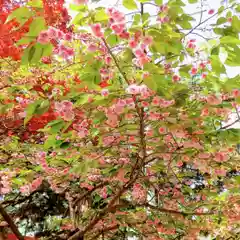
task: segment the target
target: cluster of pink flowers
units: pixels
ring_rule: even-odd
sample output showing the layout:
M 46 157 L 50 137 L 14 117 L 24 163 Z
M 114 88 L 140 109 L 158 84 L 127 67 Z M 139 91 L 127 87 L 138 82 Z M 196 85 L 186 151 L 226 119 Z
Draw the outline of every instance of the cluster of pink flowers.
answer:
M 43 179 L 40 177 L 36 179 L 31 183 L 27 185 L 25 185 L 21 187 L 20 188 L 21 193 L 25 194 L 29 194 L 34 191 L 38 189 L 38 188 L 42 183 Z
M 145 189 L 143 188 L 141 184 L 137 183 L 135 183 L 133 187 L 132 194 L 133 200 L 141 204 L 145 202 L 147 198 L 147 193 Z
M 59 114 L 65 121 L 69 121 L 73 120 L 75 115 L 74 116 L 73 107 L 73 103 L 69 101 L 65 100 L 61 102 L 56 102 L 55 104 L 55 108 Z
M 155 96 L 152 101 L 151 105 L 154 106 L 160 106 L 162 108 L 166 108 L 171 106 L 175 104 L 175 100 L 166 100 L 157 96 Z M 165 116 L 166 118 L 166 115 Z
M 52 27 L 48 27 L 50 28 L 41 32 L 38 37 L 38 42 L 42 44 L 46 44 L 50 42 L 50 40 L 58 40 L 56 41 L 62 40 L 71 41 L 72 39 L 72 35 L 68 33 L 66 34 L 62 32 L 62 31 Z
M 128 86 L 126 90 L 127 93 L 134 95 L 143 94 L 147 92 L 148 91 L 148 87 L 146 85 L 142 85 L 132 84 Z
M 50 29 L 41 32 L 38 37 L 38 42 L 42 44 L 46 44 L 53 40 L 56 42 L 59 42 L 59 40 L 71 41 L 72 39 L 72 35 L 69 33 L 66 34 L 62 32 L 62 31 L 52 27 L 48 28 Z M 71 48 L 60 44 L 59 46 L 55 47 L 54 52 L 56 54 L 58 54 L 65 59 L 67 59 L 73 56 L 74 54 L 74 50 Z
M 73 124 L 73 127 L 76 131 L 77 129 L 78 135 L 79 138 L 83 138 L 89 135 L 89 129 L 88 131 L 89 124 L 87 120 L 83 120 L 81 123 L 77 124 Z
M 4 195 L 7 194 L 11 192 L 10 180 L 10 176 L 7 174 L 3 172 L 0 172 L 0 195 Z
M 126 30 L 126 24 L 125 15 L 119 11 L 113 8 L 109 8 L 108 10 L 107 8 L 107 13 L 110 17 L 109 21 L 109 25 L 116 35 L 117 35 L 122 38 L 127 39 L 131 36 L 130 35 Z
M 163 5 L 161 5 L 159 9 L 159 14 L 161 15 L 157 18 L 157 22 L 158 21 L 163 24 L 169 22 L 169 17 L 167 16 L 168 10 L 169 12 L 169 7 L 165 4 Z
M 220 162 L 226 162 L 229 158 L 228 152 L 217 152 L 215 155 L 215 161 Z
M 85 4 L 89 1 L 87 0 L 73 0 L 73 3 L 81 5 L 79 4 Z
M 95 24 L 91 25 L 91 29 L 93 33 L 96 37 L 101 38 L 104 36 L 102 28 L 100 23 Z
M 107 187 L 106 186 L 102 188 L 100 192 L 100 196 L 104 199 L 106 199 L 108 195 L 107 192 Z
M 59 47 L 54 49 L 54 53 L 59 55 L 60 56 L 65 59 L 69 59 L 69 58 L 73 57 L 74 53 L 74 49 L 66 46 L 62 44 L 60 44 Z
M 206 99 L 207 103 L 211 105 L 218 105 L 222 103 L 222 99 L 217 97 L 218 96 L 213 95 L 209 95 Z
M 133 37 L 133 38 L 129 40 L 129 47 L 134 50 L 133 51 L 136 57 L 136 58 L 133 59 L 133 63 L 140 67 L 149 62 L 150 62 L 151 59 L 147 54 L 148 47 L 152 44 L 153 40 L 154 39 L 150 36 L 144 36 L 143 38 L 141 32 L 136 32 Z
M 107 68 L 101 68 L 100 71 L 101 81 L 104 82 L 110 80 L 113 76 L 113 71 Z

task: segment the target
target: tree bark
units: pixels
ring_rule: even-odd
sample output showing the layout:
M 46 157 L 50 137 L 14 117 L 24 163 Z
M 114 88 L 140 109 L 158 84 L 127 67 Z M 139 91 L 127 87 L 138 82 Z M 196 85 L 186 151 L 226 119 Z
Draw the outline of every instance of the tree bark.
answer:
M 9 215 L 5 210 L 1 203 L 0 204 L 0 213 L 4 219 L 8 224 L 12 231 L 19 240 L 24 240 L 24 238 L 19 231 L 17 227 L 10 216 Z

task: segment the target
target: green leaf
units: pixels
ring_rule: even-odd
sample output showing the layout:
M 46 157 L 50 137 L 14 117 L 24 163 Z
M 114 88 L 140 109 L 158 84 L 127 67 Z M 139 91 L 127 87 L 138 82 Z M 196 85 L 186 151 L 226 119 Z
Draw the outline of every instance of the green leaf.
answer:
M 240 21 L 238 17 L 237 16 L 233 16 L 232 19 L 232 25 L 233 29 L 237 31 L 238 32 L 240 32 Z
M 218 56 L 217 55 L 213 55 L 212 57 L 211 55 L 211 63 L 213 71 L 218 74 L 225 73 L 226 71 L 226 70 L 224 66 L 221 62 Z
M 218 10 L 218 14 L 222 13 L 225 9 L 225 6 L 221 6 Z
M 224 44 L 240 44 L 240 40 L 234 37 L 228 36 L 224 36 L 226 37 L 222 37 L 220 40 L 221 43 Z
M 77 25 L 81 25 L 81 21 L 85 18 L 84 14 L 80 12 L 80 13 L 77 14 L 73 20 L 73 22 L 72 23 Z
M 25 125 L 30 121 L 34 114 L 36 114 L 40 115 L 44 113 L 48 110 L 49 106 L 49 100 L 38 100 L 33 103 L 29 104 L 26 109 L 26 116 L 24 120 L 24 125 Z
M 191 4 L 197 3 L 199 1 L 197 0 L 189 0 L 187 1 Z
M 227 22 L 227 19 L 223 17 L 222 17 L 218 18 L 218 19 L 216 24 L 219 25 L 220 25 Z
M 240 12 L 240 4 L 238 5 L 237 6 L 235 9 L 237 12 Z
M 30 25 L 29 32 L 27 36 L 29 36 L 33 37 L 33 36 L 37 37 L 40 33 L 41 31 L 46 29 L 46 26 L 45 21 L 43 17 L 36 17 L 32 22 Z
M 74 11 L 83 12 L 86 10 L 87 10 L 87 6 L 83 4 L 78 5 L 72 4 L 70 4 L 70 9 Z
M 53 47 L 51 44 L 47 44 L 43 45 L 39 43 L 34 44 L 36 45 L 29 47 L 31 48 L 26 48 L 22 57 L 22 62 L 20 62 L 24 65 L 27 64 L 31 64 L 38 63 L 43 56 L 47 56 L 51 55 Z
M 76 106 L 80 106 L 83 105 L 88 102 L 89 96 L 89 94 L 84 94 L 80 95 L 80 97 L 74 105 Z
M 137 9 L 137 5 L 135 1 L 133 0 L 123 0 L 123 6 L 128 9 L 130 10 L 134 10 Z
M 213 47 L 211 51 L 211 55 L 219 55 L 219 49 L 220 51 L 219 47 Z
M 31 12 L 29 8 L 25 7 L 20 7 L 15 10 L 9 15 L 7 20 L 9 21 L 13 19 L 16 19 L 20 24 L 24 24 L 32 15 L 33 17 L 33 13 L 32 10 Z
M 108 36 L 106 40 L 107 42 L 111 47 L 116 45 L 118 43 L 119 39 L 115 34 L 112 34 Z
M 60 146 L 61 149 L 65 149 L 69 148 L 70 144 L 69 142 L 63 142 Z
M 40 115 L 48 111 L 50 104 L 49 100 L 45 100 L 43 101 L 38 105 L 37 106 L 34 113 Z
M 147 86 L 151 89 L 155 91 L 156 89 L 157 91 L 157 87 L 158 87 L 154 79 L 155 78 L 149 77 L 145 78 L 144 77 L 143 81 L 146 85 Z
M 101 10 L 96 10 L 95 17 L 94 16 L 95 21 L 100 22 L 101 21 L 105 21 L 109 19 L 109 17 L 104 9 L 99 9 Z
M 55 146 L 57 142 L 56 137 L 56 135 L 50 135 L 50 137 L 49 135 L 47 139 L 44 143 L 44 149 L 47 150 L 50 148 Z
M 61 131 L 61 129 L 65 126 L 65 122 L 62 120 L 55 120 L 53 121 L 48 124 L 47 124 L 46 128 L 50 128 L 49 132 L 53 134 L 55 134 Z
M 24 125 L 26 125 L 31 119 L 32 118 L 35 111 L 37 107 L 37 104 L 39 103 L 34 102 L 36 103 L 32 103 L 27 106 L 26 111 L 26 116 L 24 120 Z
M 25 45 L 31 43 L 34 39 L 35 41 L 35 37 L 29 37 L 27 36 L 22 38 L 15 44 L 20 45 Z
M 28 2 L 27 5 L 35 8 L 43 8 L 43 5 L 42 0 L 32 0 Z
M 155 0 L 155 3 L 158 5 L 162 5 L 163 4 L 163 0 Z
M 50 44 L 41 45 L 42 49 L 43 47 L 42 57 L 45 56 L 50 56 L 52 53 L 53 49 L 53 45 L 49 43 Z

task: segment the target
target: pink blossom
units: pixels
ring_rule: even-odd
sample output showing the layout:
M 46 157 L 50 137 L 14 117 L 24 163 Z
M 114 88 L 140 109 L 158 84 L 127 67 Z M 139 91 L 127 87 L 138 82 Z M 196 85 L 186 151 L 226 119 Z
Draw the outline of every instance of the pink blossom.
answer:
M 138 42 L 134 40 L 130 40 L 128 44 L 129 44 L 129 47 L 133 49 L 137 47 L 138 43 Z
M 111 65 L 110 64 L 112 60 L 113 59 L 109 56 L 106 56 L 105 58 L 105 62 L 107 65 Z
M 139 203 L 144 203 L 146 200 L 147 194 L 146 190 L 140 185 L 141 184 L 135 183 L 133 187 L 132 194 L 133 200 Z
M 113 136 L 105 136 L 107 137 L 103 137 L 103 144 L 104 146 L 108 146 L 113 144 L 115 139 Z
M 131 85 L 130 84 L 126 90 L 127 93 L 135 95 L 140 93 L 140 90 L 138 85 L 134 84 Z
M 60 103 L 59 102 L 55 103 L 55 108 L 60 114 L 65 121 L 69 121 L 73 120 L 74 116 L 73 108 L 73 104 L 69 101 L 65 100 Z
M 198 156 L 198 158 L 203 159 L 210 159 L 211 155 L 210 153 L 199 153 Z
M 150 73 L 149 72 L 145 72 L 142 74 L 142 78 L 145 79 L 149 77 L 150 75 Z
M 224 169 L 215 169 L 215 174 L 217 174 L 219 176 L 226 176 L 227 171 Z
M 76 4 L 80 4 L 78 5 L 82 4 L 85 4 L 89 1 L 87 0 L 74 0 L 72 1 Z
M 136 49 L 134 52 L 134 53 L 138 58 L 142 58 L 145 57 L 145 54 L 143 50 L 141 49 Z
M 240 90 L 238 89 L 234 89 L 232 92 L 233 97 L 238 98 L 236 97 L 240 97 Z
M 101 24 L 97 23 L 98 24 L 91 25 L 91 27 L 93 34 L 97 37 L 101 37 L 99 38 L 103 37 L 102 28 L 101 29 Z
M 212 15 L 214 13 L 214 9 L 210 9 L 208 12 L 209 15 Z
M 211 105 L 218 105 L 222 103 L 222 99 L 218 98 L 214 95 L 211 95 L 207 97 L 207 103 Z
M 72 35 L 69 33 L 68 33 L 64 35 L 64 40 L 69 41 L 73 40 L 72 39 Z
M 130 161 L 130 159 L 128 158 L 121 158 L 118 160 L 119 164 L 128 164 Z
M 220 162 L 224 162 L 228 160 L 229 158 L 228 153 L 224 152 L 217 152 L 215 155 L 215 161 Z
M 43 179 L 40 177 L 36 179 L 31 183 L 31 190 L 34 191 L 42 184 Z
M 119 37 L 125 39 L 129 39 L 130 37 L 130 33 L 125 30 L 123 30 L 123 31 L 120 35 L 119 33 Z
M 145 36 L 143 40 L 143 43 L 148 46 L 152 44 L 153 40 L 154 39 L 150 36 Z
M 88 51 L 93 52 L 95 52 L 98 48 L 96 45 L 91 43 L 92 44 L 88 45 L 88 49 L 87 47 Z
M 191 69 L 191 74 L 194 75 L 196 75 L 198 71 L 198 69 L 194 67 Z
M 29 194 L 30 192 L 30 186 L 29 185 L 25 185 L 21 187 L 19 188 L 21 189 L 19 189 L 21 193 L 25 194 Z
M 104 186 L 100 192 L 100 196 L 104 199 L 106 199 L 108 194 L 107 193 L 107 188 L 105 185 L 105 188 Z
M 202 108 L 201 116 L 208 116 L 209 114 L 209 109 L 208 108 L 204 108 L 203 110 Z
M 57 39 L 58 37 L 58 30 L 52 27 L 50 27 L 47 31 L 48 35 L 50 39 Z
M 38 42 L 42 44 L 46 44 L 49 43 L 50 39 L 48 32 L 49 31 L 43 31 L 39 34 L 38 38 Z
M 87 188 L 88 190 L 92 190 L 94 187 L 91 185 L 87 183 L 82 183 L 79 185 L 83 188 Z
M 105 97 L 107 97 L 109 94 L 109 90 L 107 89 L 102 89 L 101 91 L 101 95 Z
M 160 134 L 166 134 L 167 131 L 165 127 L 160 127 L 158 130 Z
M 62 39 L 64 37 L 64 33 L 60 30 L 58 30 L 57 33 L 58 36 L 56 36 L 60 39 Z
M 177 75 L 174 75 L 172 78 L 173 83 L 174 82 L 176 82 L 180 81 L 181 78 Z
M 160 105 L 161 102 L 161 98 L 157 96 L 156 95 L 153 99 L 151 104 L 154 106 L 156 106 Z
M 175 104 L 175 100 L 168 100 L 170 101 L 166 100 L 163 100 L 160 105 L 160 107 L 166 108 L 167 107 L 171 106 Z
M 85 128 L 81 128 L 78 132 L 78 136 L 79 138 L 83 138 L 89 135 L 89 133 L 88 129 Z
M 116 34 L 118 35 L 122 33 L 124 29 L 125 25 L 124 24 L 120 24 L 118 23 L 116 24 L 112 24 L 111 28 L 115 33 Z
M 203 149 L 203 145 L 202 147 L 199 142 L 187 141 L 188 142 L 184 142 L 183 146 L 185 147 L 183 148 L 192 148 L 199 149 Z
M 148 116 L 149 120 L 156 121 L 160 119 L 161 118 L 161 114 L 159 113 L 154 112 L 150 112 L 149 114 L 149 118 Z

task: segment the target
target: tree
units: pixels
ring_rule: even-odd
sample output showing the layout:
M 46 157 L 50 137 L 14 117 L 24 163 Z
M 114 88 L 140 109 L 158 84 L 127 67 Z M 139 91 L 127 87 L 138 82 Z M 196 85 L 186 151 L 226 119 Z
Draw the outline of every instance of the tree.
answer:
M 239 66 L 240 38 L 239 20 L 240 4 L 233 0 L 226 2 L 216 11 L 207 8 L 202 1 L 189 0 L 188 4 L 200 4 L 199 21 L 194 22 L 194 16 L 184 11 L 185 2 L 178 0 L 170 0 L 164 6 L 161 0 L 149 1 L 122 0 L 122 5 L 130 12 L 126 15 L 116 9 L 102 7 L 91 9 L 86 1 L 76 0 L 69 8 L 78 13 L 71 22 L 63 1 L 32 0 L 23 2 L 15 8 L 11 8 L 9 1 L 0 2 L 8 10 L 1 22 L 0 42 L 4 42 L 4 36 L 10 33 L 19 37 L 11 38 L 11 48 L 18 49 L 18 57 L 14 57 L 11 51 L 5 51 L 6 45 L 1 48 L 1 111 L 1 139 L 0 194 L 5 197 L 1 203 L 0 213 L 18 239 L 23 239 L 18 229 L 23 228 L 26 233 L 34 232 L 43 239 L 125 239 L 130 236 L 151 240 L 170 239 L 196 239 L 201 235 L 211 235 L 213 239 L 228 239 L 232 235 L 238 240 L 240 213 L 239 176 L 239 154 L 236 147 L 240 139 L 240 130 L 231 128 L 240 118 L 226 124 L 231 112 L 238 113 L 240 94 L 240 77 L 229 78 L 226 73 L 226 66 Z M 216 37 L 210 40 L 200 33 L 213 20 L 212 29 Z M 157 16 L 152 16 L 146 11 L 147 5 L 157 10 Z M 204 38 L 204 43 L 200 45 L 193 39 L 194 34 Z M 224 62 L 220 57 L 222 52 L 228 56 Z M 21 28 L 27 25 L 22 33 Z

